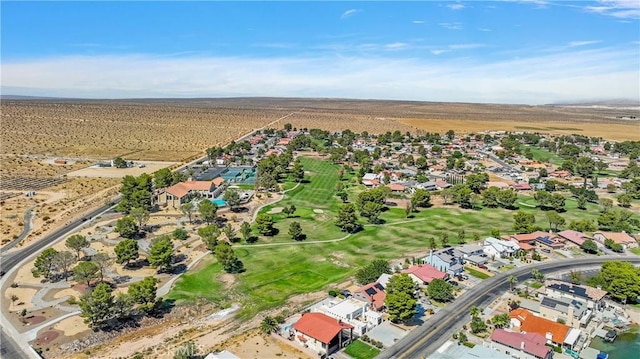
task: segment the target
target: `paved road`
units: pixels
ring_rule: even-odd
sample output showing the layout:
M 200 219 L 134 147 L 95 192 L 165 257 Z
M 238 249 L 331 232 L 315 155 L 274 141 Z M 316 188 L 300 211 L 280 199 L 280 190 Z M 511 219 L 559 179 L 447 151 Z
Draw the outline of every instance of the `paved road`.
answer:
M 26 247 L 18 252 L 3 254 L 0 260 L 0 269 L 6 271 L 11 268 L 13 268 L 24 259 L 39 251 L 59 238 L 77 230 L 77 227 L 108 210 L 113 206 L 106 204 L 90 212 L 83 217 L 72 222 L 51 233 L 40 240 Z
M 566 270 L 589 266 L 600 265 L 603 261 L 620 260 L 628 261 L 640 265 L 640 257 L 634 257 L 622 258 L 618 256 L 603 257 L 580 259 L 571 259 L 537 264 L 515 269 L 485 280 L 462 295 L 449 305 L 430 318 L 421 326 L 411 332 L 397 343 L 380 354 L 379 358 L 418 358 L 427 357 L 434 352 L 452 336 L 465 323 L 469 321 L 469 310 L 472 306 L 485 307 L 508 290 L 509 285 L 505 278 L 513 274 L 521 282 L 531 277 L 530 272 L 534 267 L 545 273 Z
M 510 168 L 509 172 L 516 172 L 518 173 L 523 172 L 520 169 L 514 166 L 509 164 L 502 160 L 498 157 L 491 153 L 490 152 L 478 151 L 478 153 L 485 155 L 493 161 L 499 164 L 504 167 Z
M 5 244 L 2 248 L 2 252 L 6 251 L 12 248 L 16 245 L 22 240 L 31 232 L 32 226 L 33 210 L 32 212 L 33 207 L 31 207 L 25 211 L 24 216 L 23 222 L 24 224 L 24 228 L 21 234 L 15 239 L 9 243 Z
M 19 347 L 14 340 L 10 336 L 6 334 L 4 330 L 0 326 L 1 331 L 0 332 L 0 358 L 5 359 L 19 359 L 30 358 L 22 353 Z

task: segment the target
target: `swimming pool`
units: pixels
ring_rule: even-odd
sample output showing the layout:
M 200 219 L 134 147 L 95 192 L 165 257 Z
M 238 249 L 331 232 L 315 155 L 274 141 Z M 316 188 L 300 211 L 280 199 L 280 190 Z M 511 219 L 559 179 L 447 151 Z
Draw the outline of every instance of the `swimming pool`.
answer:
M 223 207 L 227 206 L 227 202 L 222 199 L 212 199 L 211 202 L 219 207 Z

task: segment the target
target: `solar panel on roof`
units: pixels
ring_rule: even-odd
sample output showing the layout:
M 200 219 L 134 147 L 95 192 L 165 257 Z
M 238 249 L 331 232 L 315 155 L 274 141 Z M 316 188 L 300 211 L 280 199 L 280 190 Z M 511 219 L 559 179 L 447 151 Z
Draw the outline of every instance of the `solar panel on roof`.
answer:
M 374 283 L 374 287 L 382 291 L 384 290 L 384 288 L 380 283 L 376 283 L 375 285 Z
M 550 246 L 554 244 L 554 242 L 547 237 L 538 237 L 537 240 L 542 243 Z
M 377 293 L 375 289 L 372 288 L 368 288 L 364 291 L 371 296 L 375 295 Z

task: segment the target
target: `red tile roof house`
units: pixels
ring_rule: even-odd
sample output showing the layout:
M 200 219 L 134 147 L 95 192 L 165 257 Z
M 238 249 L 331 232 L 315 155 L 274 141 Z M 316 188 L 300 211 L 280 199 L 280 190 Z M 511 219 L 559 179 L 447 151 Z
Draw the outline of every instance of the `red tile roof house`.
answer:
M 429 264 L 423 264 L 419 265 L 414 265 L 402 271 L 402 273 L 406 273 L 414 277 L 423 285 L 429 284 L 432 280 L 437 279 L 446 279 L 448 276 L 448 274 L 440 271 L 434 267 Z
M 625 232 L 609 232 L 599 231 L 594 233 L 593 238 L 599 242 L 604 244 L 605 239 L 609 239 L 622 246 L 625 251 L 631 248 L 635 248 L 639 247 L 639 245 L 635 238 L 629 234 Z
M 306 313 L 291 327 L 294 331 L 294 340 L 300 344 L 318 353 L 319 357 L 325 357 L 340 349 L 351 341 L 353 337 L 353 326 L 321 313 Z M 343 330 L 349 330 L 349 337 L 343 336 Z
M 386 293 L 384 292 L 384 288 L 379 282 L 375 282 L 366 285 L 360 288 L 353 293 L 353 298 L 363 301 L 370 304 L 371 309 L 378 311 L 382 311 L 385 305 Z
M 561 241 L 568 242 L 569 242 L 575 245 L 580 246 L 588 239 L 592 239 L 590 237 L 585 234 L 584 233 L 572 230 L 563 230 L 565 231 L 558 232 L 557 235 Z
M 490 337 L 491 343 L 491 348 L 515 357 L 523 359 L 549 359 L 553 357 L 553 351 L 551 347 L 545 345 L 547 340 L 542 335 L 535 333 L 522 333 L 510 332 L 503 329 L 495 329 Z
M 158 194 L 158 204 L 162 205 L 166 204 L 174 208 L 179 208 L 186 200 L 190 196 L 197 195 L 203 198 L 213 199 L 221 194 L 224 188 L 224 180 L 222 177 L 218 177 L 210 181 L 190 181 L 180 182 L 172 186 L 166 188 L 164 192 Z
M 581 331 L 563 324 L 540 317 L 536 316 L 531 312 L 522 308 L 518 308 L 509 313 L 512 328 L 520 332 L 531 333 L 537 333 L 544 337 L 547 341 L 566 348 L 572 349 L 580 337 Z
M 526 244 L 538 243 L 555 249 L 564 247 L 564 243 L 557 240 L 555 235 L 553 234 L 541 231 L 536 231 L 529 234 L 518 234 L 510 235 L 509 239 L 518 243 L 528 243 Z

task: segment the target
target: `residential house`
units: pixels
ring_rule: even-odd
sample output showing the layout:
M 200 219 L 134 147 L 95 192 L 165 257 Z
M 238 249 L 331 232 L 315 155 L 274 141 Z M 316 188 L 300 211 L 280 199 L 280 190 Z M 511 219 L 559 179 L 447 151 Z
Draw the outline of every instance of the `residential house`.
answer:
M 483 248 L 483 252 L 487 255 L 493 257 L 510 257 L 516 254 L 520 248 L 516 242 L 511 241 L 507 240 L 503 240 L 492 237 L 487 237 L 484 241 Z
M 555 298 L 544 295 L 540 303 L 540 315 L 553 321 L 559 322 L 563 322 L 570 326 L 575 328 L 586 327 L 592 316 L 592 312 L 587 306 L 586 302 L 576 299 L 570 299 L 565 297 Z
M 380 283 L 376 282 L 365 285 L 360 288 L 353 293 L 353 298 L 363 301 L 369 304 L 372 310 L 378 311 L 382 311 L 384 307 L 385 303 L 386 295 L 384 288 Z
M 476 345 L 464 353 L 460 356 L 455 358 L 460 359 L 484 359 L 488 358 L 495 359 L 512 359 L 512 357 L 497 350 L 487 346 L 480 345 Z
M 637 248 L 639 245 L 635 238 L 629 234 L 625 232 L 609 232 L 599 231 L 594 233 L 593 238 L 600 243 L 604 244 L 605 240 L 608 239 L 622 246 L 625 251 L 631 248 Z
M 331 297 L 310 310 L 313 312 L 319 312 L 352 325 L 354 327 L 353 332 L 356 336 L 364 335 L 367 331 L 382 323 L 382 317 L 381 313 L 370 310 L 369 304 L 363 301 L 351 298 L 343 299 Z
M 556 345 L 572 349 L 580 337 L 581 331 L 563 324 L 540 317 L 536 316 L 526 309 L 519 308 L 510 312 L 511 324 L 512 328 L 520 332 L 531 333 L 536 333 L 542 335 L 547 341 Z
M 325 357 L 342 348 L 352 340 L 353 336 L 353 326 L 321 313 L 305 313 L 292 327 L 293 331 L 294 341 L 318 353 L 319 356 Z M 343 333 L 346 329 L 349 334 Z
M 402 271 L 402 273 L 408 274 L 414 281 L 421 285 L 428 285 L 432 280 L 436 279 L 440 279 L 444 280 L 448 278 L 448 274 L 440 271 L 431 265 L 427 264 L 421 264 L 419 265 L 414 265 Z
M 453 185 L 441 179 L 436 179 L 435 182 L 437 186 L 441 189 L 445 189 L 450 187 Z
M 565 170 L 561 170 L 557 171 L 554 171 L 548 174 L 550 176 L 548 177 L 560 178 L 565 179 L 571 176 L 571 173 Z
M 554 234 L 541 231 L 536 231 L 528 234 L 516 234 L 508 236 L 508 240 L 509 239 L 518 243 L 526 243 L 532 245 L 539 243 L 545 246 L 550 247 L 554 249 L 563 248 L 564 244 L 556 239 Z
M 218 197 L 224 189 L 224 180 L 222 177 L 218 177 L 210 181 L 190 181 L 180 182 L 167 188 L 162 192 L 158 192 L 158 204 L 162 205 L 166 204 L 174 208 L 179 208 L 188 198 L 195 197 L 206 199 L 212 199 Z
M 495 329 L 490 337 L 491 347 L 507 354 L 514 358 L 523 359 L 551 359 L 553 355 L 552 347 L 546 346 L 546 339 L 542 335 L 535 333 L 520 333 L 512 332 L 502 329 Z
M 386 186 L 391 190 L 392 193 L 402 193 L 406 190 L 405 186 L 399 183 L 390 183 Z
M 429 255 L 423 259 L 423 263 L 429 264 L 443 272 L 445 272 L 453 276 L 456 276 L 462 273 L 464 268 L 463 266 L 464 262 L 462 253 L 458 251 L 454 248 L 450 247 L 437 251 L 430 251 Z
M 365 173 L 362 178 L 362 184 L 367 188 L 374 188 L 379 186 L 381 182 L 380 183 L 381 178 L 378 174 L 370 173 Z
M 469 244 L 467 245 L 463 245 L 455 248 L 456 250 L 462 254 L 465 261 L 478 265 L 483 264 L 487 262 L 487 256 L 484 252 L 484 247 L 477 245 Z
M 393 275 L 392 274 L 384 273 L 380 275 L 376 281 L 378 283 L 382 285 L 384 289 L 385 288 L 386 288 L 390 279 Z
M 586 302 L 588 308 L 594 312 L 598 311 L 605 306 L 604 302 L 604 298 L 607 293 L 606 291 L 596 288 L 584 285 L 578 285 L 566 282 L 555 280 L 547 280 L 545 283 L 545 290 L 546 296 L 553 298 L 560 298 L 577 299 Z
M 224 351 L 216 352 L 212 352 L 203 358 L 205 359 L 240 359 L 240 358 L 231 352 L 230 352 L 226 350 L 222 350 Z
M 502 190 L 507 189 L 509 188 L 509 184 L 508 184 L 504 182 L 494 181 L 491 181 L 487 182 L 487 188 L 494 187 L 496 187 Z
M 512 188 L 517 191 L 531 190 L 532 189 L 530 185 L 529 184 L 525 182 L 520 182 L 522 183 L 516 183 L 511 185 L 511 189 Z
M 423 189 L 429 191 L 437 191 L 439 188 L 437 184 L 435 182 L 431 181 L 427 181 L 427 182 L 417 184 L 416 187 L 417 188 Z
M 581 232 L 572 230 L 565 230 L 557 233 L 558 239 L 565 242 L 565 243 L 569 242 L 577 246 L 581 246 L 587 239 L 592 239 L 585 234 Z

